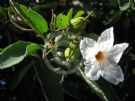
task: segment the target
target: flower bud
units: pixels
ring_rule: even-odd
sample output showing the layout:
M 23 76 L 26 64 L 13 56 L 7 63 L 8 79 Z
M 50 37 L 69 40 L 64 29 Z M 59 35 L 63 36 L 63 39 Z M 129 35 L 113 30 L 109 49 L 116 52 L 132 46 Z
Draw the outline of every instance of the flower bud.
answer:
M 77 32 L 80 31 L 84 30 L 86 26 L 86 23 L 83 17 L 77 17 L 79 18 L 75 18 L 70 21 L 70 27 L 69 25 L 70 30 Z

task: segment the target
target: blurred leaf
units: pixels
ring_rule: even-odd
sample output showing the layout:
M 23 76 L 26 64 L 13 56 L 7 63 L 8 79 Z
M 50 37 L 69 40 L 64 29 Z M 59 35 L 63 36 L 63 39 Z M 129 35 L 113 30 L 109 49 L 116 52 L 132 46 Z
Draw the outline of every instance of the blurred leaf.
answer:
M 56 28 L 60 29 L 64 29 L 68 26 L 69 22 L 68 17 L 66 15 L 60 14 L 56 17 Z
M 29 64 L 24 64 L 21 66 L 19 67 L 21 68 L 16 68 L 15 72 L 14 70 L 14 75 L 12 79 L 11 85 L 11 89 L 15 89 L 25 75 L 32 66 L 33 64 L 32 60 Z
M 53 8 L 54 9 L 58 7 L 58 2 L 56 1 L 52 2 L 44 3 L 39 3 L 35 5 L 33 5 L 32 9 L 36 11 L 39 11 L 43 9 L 52 9 Z
M 28 55 L 29 55 L 34 52 L 35 52 L 40 49 L 41 49 L 41 45 L 40 47 L 38 44 L 27 42 L 21 41 L 19 41 L 6 47 L 0 54 L 0 69 L 2 69 L 7 68 L 19 63 L 20 62 Z
M 0 26 L 4 24 L 5 24 L 5 22 L 7 19 L 7 15 L 4 10 L 0 7 L 0 20 L 1 18 L 0 22 Z
M 133 75 L 135 75 L 135 68 L 133 68 L 132 71 Z
M 96 42 L 98 39 L 99 35 L 92 33 L 88 34 L 87 37 L 88 37 L 95 40 Z
M 102 78 L 100 78 L 97 82 L 98 86 L 101 88 L 108 100 L 109 101 L 121 101 L 116 92 L 108 82 Z
M 0 6 L 0 16 L 4 16 L 3 15 L 5 16 L 6 14 L 1 8 Z
M 47 64 L 48 65 L 44 67 L 41 68 L 43 69 L 38 69 L 38 71 L 39 77 L 42 82 L 43 88 L 42 88 L 46 94 L 48 98 L 49 101 L 63 101 L 63 84 L 60 83 L 61 79 L 62 79 L 62 75 L 58 74 L 57 74 L 49 69 L 47 66 L 49 66 L 51 66 L 51 65 L 47 63 Z M 44 60 L 48 62 L 48 60 L 46 59 Z
M 34 11 L 31 9 L 29 9 L 25 6 L 21 4 L 19 4 L 19 8 L 27 19 L 31 21 L 30 22 L 34 25 L 33 26 L 38 32 L 43 33 L 48 31 L 48 25 L 46 20 L 39 14 L 35 11 Z
M 132 2 L 130 1 L 132 0 L 118 0 L 118 2 L 120 10 L 124 11 L 125 10 L 126 10 L 130 7 Z
M 69 41 L 67 36 L 65 35 L 61 35 L 64 33 L 58 32 L 58 34 L 56 33 L 52 35 L 52 38 L 55 37 L 55 41 L 54 39 L 56 45 L 59 47 L 68 47 L 71 42 Z M 68 34 L 67 32 L 66 34 Z
M 104 21 L 103 19 L 103 22 L 105 25 L 112 24 L 116 23 L 119 19 L 121 17 L 122 11 L 118 10 L 119 11 L 114 11 L 109 13 L 109 14 L 105 19 Z
M 86 13 L 82 10 L 81 10 L 77 12 L 73 18 L 74 18 L 80 17 L 84 14 Z
M 74 97 L 74 98 L 79 100 L 80 98 L 81 100 L 81 94 L 79 92 L 79 86 L 80 82 L 78 82 L 71 80 L 68 78 L 64 80 L 64 89 L 65 93 L 66 93 L 71 96 Z
M 67 15 L 69 22 L 72 18 L 73 12 L 73 8 L 71 8 L 68 13 Z
M 97 82 L 91 81 L 89 78 L 88 79 L 80 68 L 79 70 L 83 78 L 94 91 L 99 97 L 105 101 L 121 101 L 113 88 L 106 82 L 103 81 L 105 80 L 102 80 L 96 83 Z
M 61 40 L 60 41 L 56 43 L 58 47 L 59 46 L 64 47 L 68 47 L 70 43 L 70 41 L 65 39 L 66 40 L 63 39 Z

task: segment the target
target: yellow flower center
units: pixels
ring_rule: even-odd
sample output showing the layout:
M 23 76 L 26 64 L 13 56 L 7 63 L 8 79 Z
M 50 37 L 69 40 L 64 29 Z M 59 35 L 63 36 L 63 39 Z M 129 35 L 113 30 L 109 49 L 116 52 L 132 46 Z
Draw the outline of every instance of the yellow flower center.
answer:
M 105 58 L 105 53 L 101 51 L 99 51 L 95 56 L 95 57 L 98 62 L 102 62 Z

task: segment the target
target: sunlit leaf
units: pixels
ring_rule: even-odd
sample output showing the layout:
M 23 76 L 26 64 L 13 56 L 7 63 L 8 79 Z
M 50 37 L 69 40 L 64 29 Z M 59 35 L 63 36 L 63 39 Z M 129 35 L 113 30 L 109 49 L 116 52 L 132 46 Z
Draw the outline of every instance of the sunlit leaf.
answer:
M 31 9 L 29 9 L 25 6 L 21 4 L 19 4 L 19 8 L 27 19 L 30 20 L 30 21 L 33 25 L 34 28 L 41 33 L 47 32 L 48 31 L 48 27 L 47 22 L 40 14 L 35 11 Z
M 0 54 L 0 69 L 2 69 L 7 68 L 19 63 L 20 62 L 28 55 L 29 55 L 34 52 L 40 49 L 41 49 L 41 45 L 40 47 L 38 44 L 27 42 L 21 41 L 19 41 L 6 47 Z
M 80 10 L 80 12 L 79 10 L 73 18 L 74 18 L 80 17 L 84 14 L 86 13 L 82 10 Z
M 72 19 L 73 12 L 73 8 L 71 8 L 68 13 L 67 16 L 69 21 L 70 20 Z

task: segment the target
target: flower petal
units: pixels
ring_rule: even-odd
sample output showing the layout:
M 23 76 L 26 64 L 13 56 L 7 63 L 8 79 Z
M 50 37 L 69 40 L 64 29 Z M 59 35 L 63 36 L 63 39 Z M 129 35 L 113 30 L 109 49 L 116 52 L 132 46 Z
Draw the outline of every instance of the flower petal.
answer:
M 104 67 L 102 67 L 101 73 L 102 77 L 111 83 L 115 84 L 116 85 L 123 81 L 124 79 L 124 75 L 120 67 L 121 66 L 119 66 L 115 64 L 109 64 L 111 65 L 107 64 L 109 65 L 104 65 Z
M 85 63 L 85 73 L 87 77 L 91 80 L 98 80 L 100 76 L 101 73 L 100 68 L 96 62 L 93 64 L 87 62 L 87 64 L 85 61 L 84 65 Z
M 99 43 L 99 47 L 102 48 L 100 49 L 104 51 L 105 50 L 109 50 L 113 45 L 114 41 L 113 28 L 114 27 L 111 27 L 102 32 L 100 37 L 98 39 L 97 43 Z
M 117 44 L 112 47 L 109 52 L 107 52 L 108 59 L 112 62 L 114 63 L 118 63 L 124 51 L 128 46 L 130 44 L 126 43 L 121 43 L 123 44 Z
M 96 49 L 94 48 L 96 44 L 96 41 L 93 40 L 88 38 L 83 38 L 85 39 L 81 40 L 80 45 L 80 50 L 82 55 L 85 60 L 89 60 L 88 59 L 90 56 L 91 55 L 93 54 L 91 52 L 94 52 L 93 49 Z M 93 50 L 91 51 L 90 51 L 91 49 Z

